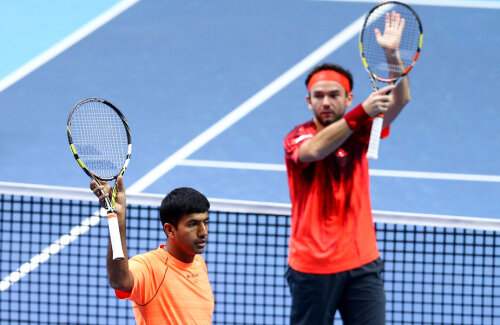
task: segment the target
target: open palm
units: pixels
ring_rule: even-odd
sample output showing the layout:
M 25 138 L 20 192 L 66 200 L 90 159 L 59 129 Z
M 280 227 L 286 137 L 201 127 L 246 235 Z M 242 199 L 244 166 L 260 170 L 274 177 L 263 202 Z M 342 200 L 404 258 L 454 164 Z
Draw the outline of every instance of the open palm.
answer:
M 405 23 L 405 19 L 401 18 L 400 14 L 399 14 L 394 11 L 393 10 L 391 14 L 387 13 L 385 19 L 385 26 L 383 35 L 378 28 L 375 28 L 375 33 L 377 42 L 385 51 L 389 51 L 394 52 L 398 50 L 404 28 Z

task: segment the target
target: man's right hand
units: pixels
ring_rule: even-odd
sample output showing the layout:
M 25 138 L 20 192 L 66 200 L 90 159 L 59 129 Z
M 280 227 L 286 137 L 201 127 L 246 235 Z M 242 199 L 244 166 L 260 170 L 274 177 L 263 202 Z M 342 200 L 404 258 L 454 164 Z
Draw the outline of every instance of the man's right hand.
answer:
M 393 90 L 397 86 L 393 85 L 389 85 L 376 91 L 370 94 L 370 95 L 362 104 L 363 107 L 368 115 L 372 117 L 381 113 L 385 113 L 389 109 L 392 104 L 392 96 L 389 92 Z
M 119 218 L 125 217 L 126 205 L 126 199 L 125 188 L 123 182 L 123 176 L 118 176 L 116 181 L 117 187 L 117 191 L 115 199 L 115 209 Z M 111 201 L 112 187 L 104 181 L 100 181 L 102 185 L 99 185 L 94 179 L 90 183 L 90 188 L 93 192 L 99 199 L 99 201 L 102 207 L 105 207 L 104 202 L 104 198 L 109 197 Z M 107 193 L 101 194 L 103 189 Z

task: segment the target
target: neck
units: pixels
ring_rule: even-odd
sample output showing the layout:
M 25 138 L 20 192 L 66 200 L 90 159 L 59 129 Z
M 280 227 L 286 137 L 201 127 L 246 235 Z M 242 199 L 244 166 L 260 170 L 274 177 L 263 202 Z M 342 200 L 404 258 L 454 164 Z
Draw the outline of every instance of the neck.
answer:
M 314 123 L 316 127 L 316 129 L 318 132 L 324 128 L 325 127 L 318 118 L 314 117 L 313 120 Z
M 169 254 L 178 260 L 184 263 L 192 263 L 194 260 L 194 256 L 196 255 L 186 253 L 173 244 L 171 240 L 168 240 L 164 248 Z

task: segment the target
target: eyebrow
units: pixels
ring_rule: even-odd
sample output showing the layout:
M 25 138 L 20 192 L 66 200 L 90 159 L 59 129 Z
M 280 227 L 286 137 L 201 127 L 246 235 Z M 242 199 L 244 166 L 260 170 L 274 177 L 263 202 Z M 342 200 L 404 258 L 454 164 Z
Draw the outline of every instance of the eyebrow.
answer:
M 199 220 L 201 219 L 193 218 L 189 219 L 186 221 L 187 223 L 192 222 L 196 222 L 196 223 L 208 221 L 209 219 L 209 217 L 206 217 L 206 218 Z

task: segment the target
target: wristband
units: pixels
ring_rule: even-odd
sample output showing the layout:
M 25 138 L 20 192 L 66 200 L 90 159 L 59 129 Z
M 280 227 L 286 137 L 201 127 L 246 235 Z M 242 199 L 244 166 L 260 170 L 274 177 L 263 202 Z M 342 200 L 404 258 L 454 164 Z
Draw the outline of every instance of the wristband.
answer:
M 353 109 L 348 112 L 349 113 L 344 114 L 344 118 L 346 121 L 348 125 L 351 130 L 356 131 L 360 129 L 362 125 L 370 119 L 370 117 L 366 112 L 363 107 L 361 103 Z

